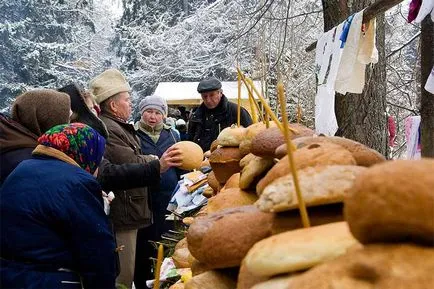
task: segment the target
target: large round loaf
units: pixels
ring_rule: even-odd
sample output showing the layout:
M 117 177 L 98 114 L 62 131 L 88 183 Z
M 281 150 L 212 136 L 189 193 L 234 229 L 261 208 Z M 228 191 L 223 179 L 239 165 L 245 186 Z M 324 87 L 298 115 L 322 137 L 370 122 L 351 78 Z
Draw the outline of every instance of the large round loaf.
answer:
M 268 213 L 263 213 L 253 206 L 242 207 L 229 209 L 203 217 L 196 219 L 189 229 L 187 235 L 188 247 L 192 255 L 199 261 L 217 268 L 223 268 L 239 266 L 242 260 L 250 248 L 258 241 L 271 235 L 271 231 L 273 215 Z
M 173 252 L 172 258 L 176 268 L 189 268 L 192 266 L 191 265 L 188 260 L 190 253 L 188 249 L 188 245 L 185 237 L 184 239 L 180 240 L 175 247 L 174 254 Z
M 376 165 L 368 169 L 356 178 L 354 185 L 345 201 L 345 217 L 349 224 L 352 233 L 361 243 L 411 241 L 434 245 L 434 160 L 430 159 L 415 161 L 405 160 L 391 161 Z
M 217 138 L 218 145 L 220 145 L 224 147 L 238 147 L 243 139 L 245 138 L 246 130 L 246 128 L 242 127 L 232 126 L 230 127 L 224 128 L 220 133 Z
M 179 167 L 184 170 L 188 170 L 199 169 L 201 165 L 203 158 L 203 151 L 201 147 L 197 144 L 193 142 L 189 141 L 182 141 L 175 143 L 173 146 L 179 149 L 180 149 L 182 158 L 182 165 Z
M 429 289 L 434 288 L 434 249 L 431 247 L 420 247 L 408 244 L 385 245 L 381 244 L 366 246 L 362 249 L 352 250 L 346 254 L 336 259 L 313 268 L 307 272 L 289 279 L 287 289 L 328 289 L 332 288 L 365 289 L 377 288 L 386 289 Z
M 246 190 L 252 188 L 254 189 L 257 183 L 274 164 L 273 158 L 266 158 L 254 156 L 254 158 L 248 162 L 245 166 L 241 165 L 244 158 L 239 162 L 242 167 L 241 175 L 239 181 L 239 188 Z
M 243 261 L 240 267 L 240 268 L 237 281 L 237 285 L 236 289 L 249 289 L 254 286 L 254 285 L 265 281 L 269 279 L 268 277 L 258 276 L 253 274 L 249 271 L 245 265 L 244 261 Z
M 195 276 L 185 283 L 185 289 L 234 289 L 236 286 L 236 279 L 229 275 L 219 271 L 209 271 Z
M 385 157 L 378 152 L 356 141 L 350 139 L 334 136 L 329 137 L 304 137 L 298 138 L 293 141 L 297 148 L 301 148 L 309 145 L 314 143 L 318 143 L 327 142 L 336 144 L 341 146 L 345 148 L 351 152 L 356 161 L 357 165 L 369 167 L 377 163 L 380 163 L 386 161 Z M 280 158 L 286 156 L 286 145 L 284 144 L 276 149 L 276 157 Z
M 222 190 L 216 195 L 208 199 L 208 203 L 207 207 L 208 209 L 208 213 L 212 213 L 220 211 L 224 209 L 237 207 L 249 205 L 253 205 L 257 200 L 258 198 L 256 194 L 246 192 L 238 188 L 229 188 L 231 189 Z
M 243 156 L 241 154 L 238 148 L 232 147 L 219 147 L 211 153 L 209 160 L 211 167 L 214 172 L 215 176 L 219 183 L 225 184 L 228 179 L 234 174 L 240 172 L 241 168 L 239 163 Z
M 285 143 L 284 135 L 278 127 L 272 127 L 262 131 L 255 136 L 252 141 L 251 149 L 251 153 L 259 156 L 266 157 L 274 157 L 276 149 L 281 145 Z M 295 139 L 301 137 L 314 135 L 314 131 L 300 124 L 293 123 L 288 126 L 295 131 L 297 132 L 291 133 L 291 139 Z
M 256 275 L 263 276 L 271 276 L 284 273 L 289 273 L 307 269 L 324 262 L 335 258 L 346 253 L 347 249 L 358 244 L 357 240 L 351 235 L 346 222 L 334 223 L 291 231 L 272 236 L 256 243 L 249 251 L 245 258 L 245 264 L 248 270 Z
M 341 146 L 330 143 L 320 143 L 318 144 L 312 144 L 297 150 L 293 154 L 294 158 L 294 162 L 297 170 L 320 165 L 355 165 L 356 163 L 351 153 Z M 266 186 L 276 179 L 290 173 L 290 167 L 287 155 L 271 168 L 265 177 L 260 180 L 256 188 L 258 194 L 261 194 Z
M 314 206 L 339 202 L 343 202 L 345 196 L 352 186 L 357 175 L 367 169 L 365 167 L 355 166 L 333 165 L 326 166 L 308 167 L 298 171 L 298 176 L 299 186 L 306 206 Z M 294 181 L 291 173 L 276 179 L 266 187 L 255 204 L 263 211 L 272 212 L 277 212 L 294 209 L 298 208 L 298 200 L 295 188 Z
M 210 172 L 209 172 L 207 177 L 207 181 L 210 187 L 216 192 L 218 192 L 220 189 L 220 185 L 215 176 L 214 172 L 212 171 Z
M 246 128 L 246 133 L 244 138 L 239 145 L 240 151 L 243 155 L 247 155 L 247 154 L 251 153 L 251 147 L 253 138 L 262 131 L 266 129 L 267 129 L 266 124 L 262 122 L 252 124 Z M 270 122 L 271 127 L 275 127 L 276 126 L 274 122 Z

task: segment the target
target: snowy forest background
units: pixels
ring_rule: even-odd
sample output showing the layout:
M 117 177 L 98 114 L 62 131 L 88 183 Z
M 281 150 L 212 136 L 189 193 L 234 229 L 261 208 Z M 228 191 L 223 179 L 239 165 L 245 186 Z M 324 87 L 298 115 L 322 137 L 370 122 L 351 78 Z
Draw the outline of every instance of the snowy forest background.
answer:
M 0 110 L 7 111 L 14 98 L 24 91 L 37 87 L 57 88 L 72 82 L 78 82 L 85 86 L 90 79 L 109 67 L 116 67 L 124 71 L 133 87 L 135 100 L 153 92 L 159 81 L 198 81 L 205 77 L 213 75 L 223 80 L 236 80 L 236 65 L 254 79 L 263 80 L 271 103 L 275 107 L 274 87 L 278 77 L 282 79 L 286 87 L 288 111 L 292 120 L 296 118 L 297 105 L 301 106 L 303 113 L 302 122 L 309 126 L 313 126 L 316 85 L 313 62 L 316 51 L 306 52 L 305 48 L 323 33 L 323 1 L 314 0 L 115 0 L 0 0 Z M 419 42 L 420 26 L 406 23 L 408 0 L 387 11 L 385 19 L 386 89 L 386 112 L 395 117 L 398 127 L 398 144 L 393 153 L 397 156 L 405 149 L 403 135 L 403 121 L 407 116 L 419 114 Z

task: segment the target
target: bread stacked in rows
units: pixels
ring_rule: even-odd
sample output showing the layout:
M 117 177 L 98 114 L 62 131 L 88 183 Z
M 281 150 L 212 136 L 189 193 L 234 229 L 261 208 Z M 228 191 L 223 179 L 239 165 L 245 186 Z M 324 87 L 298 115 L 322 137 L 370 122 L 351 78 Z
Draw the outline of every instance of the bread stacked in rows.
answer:
M 424 167 L 419 170 L 410 168 L 408 174 L 414 173 L 414 177 L 408 177 L 408 184 L 421 182 L 414 191 L 408 191 L 408 185 L 401 189 L 409 192 L 403 200 L 392 188 L 379 186 L 388 183 L 398 186 L 403 175 L 393 169 L 412 162 L 388 162 L 377 152 L 357 142 L 337 137 L 315 137 L 312 131 L 299 125 L 290 125 L 293 129 L 292 139 L 297 148 L 294 152 L 295 166 L 312 228 L 303 228 L 298 208 L 298 203 L 288 157 L 281 152 L 286 149 L 283 136 L 276 127 L 266 128 L 264 124 L 258 123 L 246 128 L 233 128 L 224 130 L 214 145 L 210 158 L 213 173 L 208 176 L 209 184 L 213 189 L 206 210 L 207 214 L 195 219 L 188 230 L 186 241 L 182 241 L 182 251 L 175 254 L 184 256 L 186 263 L 182 265 L 192 268 L 193 278 L 185 284 L 185 288 L 235 288 L 239 289 L 288 288 L 423 288 L 423 284 L 430 284 L 430 278 L 415 271 L 414 275 L 428 280 L 413 287 L 368 287 L 378 282 L 376 268 L 380 265 L 391 266 L 395 257 L 400 260 L 410 253 L 420 257 L 407 258 L 422 268 L 420 254 L 425 253 L 430 257 L 432 248 L 409 244 L 385 244 L 366 245 L 371 242 L 410 241 L 428 244 L 434 241 L 426 236 L 434 236 L 434 213 L 427 208 L 434 209 L 433 191 L 412 199 L 410 195 L 427 192 L 425 185 L 433 188 L 432 179 L 421 177 L 422 171 L 434 171 L 433 161 L 422 161 L 411 165 Z M 386 233 L 394 228 L 407 232 L 399 238 L 400 234 Z M 389 201 L 397 209 L 391 213 L 386 207 Z M 346 271 L 342 281 L 332 278 Z M 374 210 L 384 213 L 383 217 L 375 217 Z M 409 265 L 403 265 L 395 270 L 405 270 Z M 228 176 L 229 169 L 225 164 L 230 164 L 232 176 Z M 416 222 L 431 217 L 431 222 Z M 223 151 L 231 151 L 225 160 Z M 396 210 L 402 210 L 402 215 L 396 217 Z M 376 199 L 383 194 L 389 199 Z M 304 277 L 315 273 L 319 277 Z M 364 283 L 357 287 L 360 277 Z M 426 209 L 418 208 L 423 202 Z M 383 234 L 392 236 L 388 241 Z M 381 178 L 390 179 L 381 182 Z

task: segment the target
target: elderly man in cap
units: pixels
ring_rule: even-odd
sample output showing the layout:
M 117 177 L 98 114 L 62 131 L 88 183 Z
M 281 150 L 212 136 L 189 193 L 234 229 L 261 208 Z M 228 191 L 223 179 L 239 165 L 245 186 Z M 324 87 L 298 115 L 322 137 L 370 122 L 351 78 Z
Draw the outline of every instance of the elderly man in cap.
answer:
M 213 77 L 201 81 L 198 86 L 197 90 L 201 95 L 203 102 L 195 111 L 189 120 L 188 131 L 189 140 L 193 141 L 201 146 L 204 151 L 209 150 L 212 143 L 223 129 L 237 123 L 237 104 L 228 101 L 221 88 L 223 84 L 217 79 Z M 245 127 L 249 126 L 252 122 L 250 115 L 245 109 L 241 107 L 240 124 Z
M 158 161 L 153 157 L 143 155 L 133 126 L 127 122 L 130 117 L 131 109 L 130 87 L 123 75 L 117 69 L 108 69 L 90 81 L 90 89 L 101 109 L 100 117 L 106 126 L 109 134 L 104 157 L 114 164 L 137 163 L 147 163 L 154 169 L 155 182 L 159 182 L 159 174 L 164 172 L 171 167 L 180 165 L 179 151 L 175 149 L 167 149 Z M 136 250 L 137 229 L 149 226 L 152 222 L 152 214 L 148 202 L 149 198 L 147 187 L 135 188 L 136 189 L 114 191 L 115 197 L 111 204 L 110 211 L 110 216 L 114 226 L 118 247 L 124 248 L 119 252 L 120 266 L 121 272 L 117 279 L 117 283 L 122 284 L 128 288 L 132 288 Z

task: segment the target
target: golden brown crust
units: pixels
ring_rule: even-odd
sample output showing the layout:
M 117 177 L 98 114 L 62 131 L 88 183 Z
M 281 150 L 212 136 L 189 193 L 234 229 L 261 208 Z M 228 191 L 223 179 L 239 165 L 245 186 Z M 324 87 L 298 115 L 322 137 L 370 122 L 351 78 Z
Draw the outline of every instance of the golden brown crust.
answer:
M 309 145 L 313 143 L 317 143 L 328 142 L 340 145 L 345 148 L 351 152 L 356 161 L 357 165 L 362 166 L 368 167 L 373 165 L 379 163 L 386 161 L 385 157 L 378 152 L 356 141 L 340 137 L 333 136 L 331 137 L 304 137 L 296 139 L 293 142 L 297 148 L 301 148 L 305 146 Z M 276 157 L 281 158 L 286 155 L 286 144 L 279 146 L 276 150 Z
M 255 275 L 250 272 L 245 265 L 243 260 L 241 264 L 238 276 L 236 289 L 249 289 L 253 287 L 254 285 L 265 281 L 269 279 L 268 277 L 258 276 Z
M 258 199 L 257 194 L 247 192 L 242 190 L 238 188 L 230 188 L 220 192 L 216 195 L 208 199 L 208 203 L 207 207 L 208 209 L 208 213 L 214 213 L 220 211 L 224 209 L 237 207 L 249 205 L 253 205 Z
M 346 253 L 347 249 L 359 243 L 351 234 L 345 221 L 313 227 L 294 230 L 269 237 L 256 243 L 249 251 L 245 258 L 245 264 L 250 272 L 256 275 L 263 276 L 271 276 L 284 273 L 289 273 L 310 268 L 316 265 L 335 258 Z
M 216 178 L 220 184 L 225 184 L 229 177 L 236 173 L 240 172 L 241 169 L 239 163 L 243 156 L 240 153 L 238 148 L 232 147 L 220 147 L 213 151 L 209 159 L 211 166 Z
M 214 268 L 222 268 L 239 266 L 242 260 L 250 248 L 258 241 L 266 237 L 271 235 L 271 230 L 273 215 L 268 213 L 260 212 L 255 206 L 244 206 L 225 210 L 217 213 L 211 214 L 206 217 L 197 218 L 190 227 L 187 234 L 188 246 L 192 255 L 199 261 L 210 265 Z
M 246 133 L 245 137 L 241 142 L 239 148 L 240 148 L 240 152 L 244 155 L 251 153 L 252 140 L 257 134 L 266 129 L 266 125 L 262 122 L 258 122 L 251 125 L 246 128 Z M 271 127 L 275 126 L 275 123 L 271 123 Z
M 341 146 L 330 143 L 322 143 L 316 144 L 317 143 L 296 150 L 293 155 L 294 157 L 295 168 L 298 170 L 308 167 L 322 165 L 355 165 L 356 163 L 351 153 Z M 257 185 L 256 189 L 258 194 L 261 194 L 266 186 L 276 179 L 290 173 L 290 168 L 288 158 L 288 156 L 283 157 L 266 175 Z
M 229 189 L 232 188 L 239 188 L 240 178 L 240 173 L 235 173 L 237 174 L 234 174 L 228 179 L 226 183 L 222 189 L 223 190 Z
M 207 272 L 197 275 L 190 279 L 185 285 L 185 289 L 234 289 L 236 286 L 236 280 L 230 276 L 226 274 L 219 271 L 207 271 Z
M 262 131 L 255 136 L 252 141 L 251 149 L 251 153 L 252 153 L 258 156 L 269 157 L 274 157 L 274 154 L 277 147 L 286 142 L 283 134 L 278 127 L 273 127 Z
M 275 157 L 275 153 L 277 148 L 281 145 L 285 143 L 285 139 L 283 134 L 278 127 L 273 127 L 262 131 L 256 135 L 252 141 L 251 149 L 251 153 L 259 156 L 266 157 Z M 314 131 L 300 124 L 293 123 L 288 126 L 295 131 L 290 136 L 291 140 L 292 139 L 308 136 L 314 136 Z
M 246 128 L 242 127 L 231 126 L 231 127 L 224 128 L 220 133 L 217 138 L 218 145 L 220 145 L 224 147 L 237 147 L 239 146 L 241 141 L 245 138 L 246 132 Z
M 181 152 L 182 161 L 182 165 L 180 167 L 181 169 L 188 170 L 199 169 L 201 165 L 203 158 L 203 151 L 201 147 L 195 143 L 190 141 L 182 141 L 174 144 L 173 146 L 179 148 Z
M 215 176 L 214 172 L 212 171 L 208 173 L 207 180 L 210 187 L 216 192 L 218 192 L 220 188 L 220 185 Z
M 274 160 L 270 158 L 266 158 L 255 156 L 251 161 L 242 168 L 241 175 L 239 181 L 239 188 L 246 190 L 250 188 L 255 188 L 257 183 L 274 164 Z M 240 163 L 241 164 L 244 159 L 244 157 Z
M 355 166 L 330 165 L 326 166 L 307 167 L 298 171 L 298 183 L 306 206 L 314 206 L 334 203 L 343 202 L 345 196 L 352 186 L 357 175 L 367 169 L 365 167 Z M 294 179 L 291 173 L 276 179 L 266 187 L 255 204 L 263 211 L 272 212 L 279 212 L 298 208 L 298 200 L 294 183 Z
M 396 161 L 391 161 L 376 165 L 368 169 L 357 177 L 353 187 L 345 201 L 345 217 L 349 223 L 351 231 L 355 237 L 363 243 L 410 241 L 420 242 L 434 245 L 434 160 L 430 159 L 415 161 L 404 160 Z
M 362 249 L 351 251 L 344 255 L 336 259 L 318 266 L 304 273 L 294 277 L 288 284 L 287 289 L 309 289 L 313 288 L 318 289 L 340 288 L 363 289 L 375 288 L 390 289 L 407 289 L 411 288 L 424 289 L 431 289 L 434 285 L 434 249 L 431 247 L 420 247 L 408 244 L 386 245 L 378 244 L 366 246 Z

